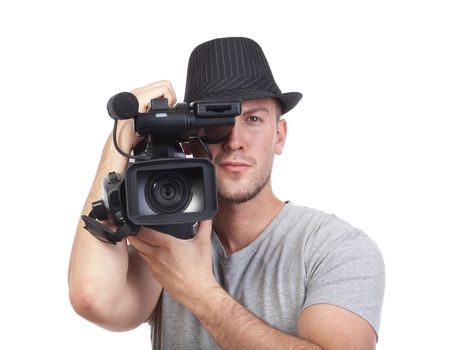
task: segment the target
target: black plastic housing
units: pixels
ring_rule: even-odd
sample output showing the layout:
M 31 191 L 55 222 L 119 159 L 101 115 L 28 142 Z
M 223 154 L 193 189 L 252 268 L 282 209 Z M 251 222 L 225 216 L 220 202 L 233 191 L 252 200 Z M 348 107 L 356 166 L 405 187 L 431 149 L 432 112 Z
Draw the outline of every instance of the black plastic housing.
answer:
M 181 239 L 190 239 L 195 235 L 195 222 L 212 218 L 218 209 L 215 169 L 211 161 L 212 155 L 207 145 L 223 142 L 231 132 L 235 124 L 235 118 L 242 113 L 240 101 L 200 101 L 189 104 L 180 102 L 173 107 L 168 107 L 168 100 L 164 98 L 151 99 L 149 111 L 140 114 L 138 100 L 132 93 L 124 92 L 111 97 L 107 105 L 109 115 L 115 120 L 112 135 L 114 146 L 119 153 L 131 161 L 124 173 L 111 172 L 105 177 L 103 185 L 103 198 L 92 203 L 92 209 L 89 215 L 82 216 L 88 231 L 101 241 L 113 244 L 121 241 L 129 235 L 138 234 L 141 225 L 166 233 Z M 134 148 L 133 155 L 123 151 L 117 141 L 117 132 L 118 120 L 134 118 L 134 131 L 144 139 Z M 193 139 L 198 141 L 209 159 L 197 158 L 186 158 L 180 144 Z M 118 228 L 114 231 L 100 221 L 109 220 Z
M 150 226 L 157 225 L 169 225 L 191 223 L 212 218 L 217 211 L 217 195 L 215 183 L 215 169 L 213 165 L 209 160 L 200 158 L 160 158 L 147 161 L 142 161 L 131 164 L 125 173 L 125 187 L 127 206 L 127 216 L 134 224 Z M 149 196 L 150 186 L 149 181 L 159 174 L 163 174 L 164 182 L 166 174 L 176 174 L 181 177 L 185 178 L 190 188 L 189 202 L 173 212 L 169 211 L 163 212 L 158 210 L 150 204 Z

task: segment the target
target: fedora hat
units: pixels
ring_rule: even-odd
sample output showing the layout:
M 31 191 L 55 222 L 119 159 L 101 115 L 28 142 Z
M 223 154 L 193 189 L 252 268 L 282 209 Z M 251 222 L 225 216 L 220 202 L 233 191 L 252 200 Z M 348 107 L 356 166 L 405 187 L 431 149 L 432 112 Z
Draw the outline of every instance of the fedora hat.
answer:
M 269 65 L 261 47 L 254 41 L 248 38 L 240 37 L 228 37 L 215 39 L 202 43 L 193 50 L 190 56 L 188 66 L 184 101 L 188 103 L 210 100 L 239 100 L 267 98 L 276 98 L 280 103 L 283 114 L 295 107 L 302 97 L 301 93 L 295 92 L 282 93 L 274 79 Z

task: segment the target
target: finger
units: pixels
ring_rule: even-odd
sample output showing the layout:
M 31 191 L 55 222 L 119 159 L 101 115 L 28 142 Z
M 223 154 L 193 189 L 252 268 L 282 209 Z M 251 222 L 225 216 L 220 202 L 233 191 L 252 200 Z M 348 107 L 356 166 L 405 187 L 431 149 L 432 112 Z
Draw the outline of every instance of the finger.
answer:
M 161 83 L 164 89 L 164 92 L 163 97 L 167 98 L 169 101 L 169 105 L 171 106 L 175 104 L 176 102 L 176 94 L 172 85 L 170 81 L 166 80 L 161 81 L 158 83 Z
M 162 80 L 147 85 L 139 89 L 146 91 L 148 90 L 152 90 L 157 87 L 163 88 L 167 90 L 169 94 L 174 96 L 176 95 L 171 83 L 169 80 Z
M 150 100 L 157 98 L 167 98 L 170 106 L 176 104 L 176 95 L 172 86 L 170 82 L 166 80 L 162 80 L 145 86 L 140 88 L 134 89 L 131 92 L 136 96 L 139 103 L 139 112 L 146 112 L 147 108 L 149 104 Z
M 128 239 L 129 242 L 140 255 L 147 258 L 152 259 L 153 253 L 156 249 L 160 249 L 159 248 L 151 246 L 151 245 L 143 241 L 139 238 L 135 236 L 129 236 Z
M 138 238 L 143 241 L 152 246 L 157 247 L 167 246 L 172 243 L 172 241 L 176 239 L 172 236 L 168 234 L 160 232 L 156 230 L 145 227 L 142 227 L 139 232 L 137 236 L 137 238 Z
M 168 80 L 164 80 L 145 86 L 142 91 L 146 94 L 151 94 L 152 92 L 153 96 L 149 99 L 156 98 L 167 98 L 168 100 L 169 106 L 175 105 L 176 101 L 176 95 L 174 90 L 171 84 Z
M 198 223 L 196 235 L 194 239 L 205 241 L 210 241 L 212 232 L 212 220 L 204 220 L 206 221 L 201 221 Z
M 139 239 L 138 237 L 134 236 L 129 236 L 127 239 L 134 249 L 135 250 L 141 255 L 143 255 L 149 258 L 149 253 L 147 253 L 147 250 L 146 243 Z

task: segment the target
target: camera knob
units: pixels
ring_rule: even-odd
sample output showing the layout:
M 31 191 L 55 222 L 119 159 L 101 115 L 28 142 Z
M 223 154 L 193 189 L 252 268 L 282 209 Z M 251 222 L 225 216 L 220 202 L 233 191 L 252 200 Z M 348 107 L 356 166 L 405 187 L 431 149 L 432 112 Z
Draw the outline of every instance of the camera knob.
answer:
M 98 220 L 107 220 L 108 216 L 108 214 L 104 203 L 103 200 L 99 200 L 92 203 L 92 209 L 94 214 Z
M 119 182 L 120 180 L 120 179 L 119 175 L 115 172 L 110 172 L 108 175 L 108 183 L 110 184 L 114 184 Z

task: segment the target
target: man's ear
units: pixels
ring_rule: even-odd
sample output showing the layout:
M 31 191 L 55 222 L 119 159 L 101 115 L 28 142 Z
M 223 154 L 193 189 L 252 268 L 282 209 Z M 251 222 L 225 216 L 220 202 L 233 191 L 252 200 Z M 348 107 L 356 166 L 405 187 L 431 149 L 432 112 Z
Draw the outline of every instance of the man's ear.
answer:
M 192 153 L 191 149 L 190 144 L 186 142 L 187 143 L 181 143 L 181 145 L 185 154 L 188 156 L 188 155 L 192 155 Z
M 287 123 L 285 119 L 280 119 L 277 124 L 277 133 L 276 137 L 275 154 L 279 155 L 282 153 L 284 145 L 286 140 L 287 132 Z

